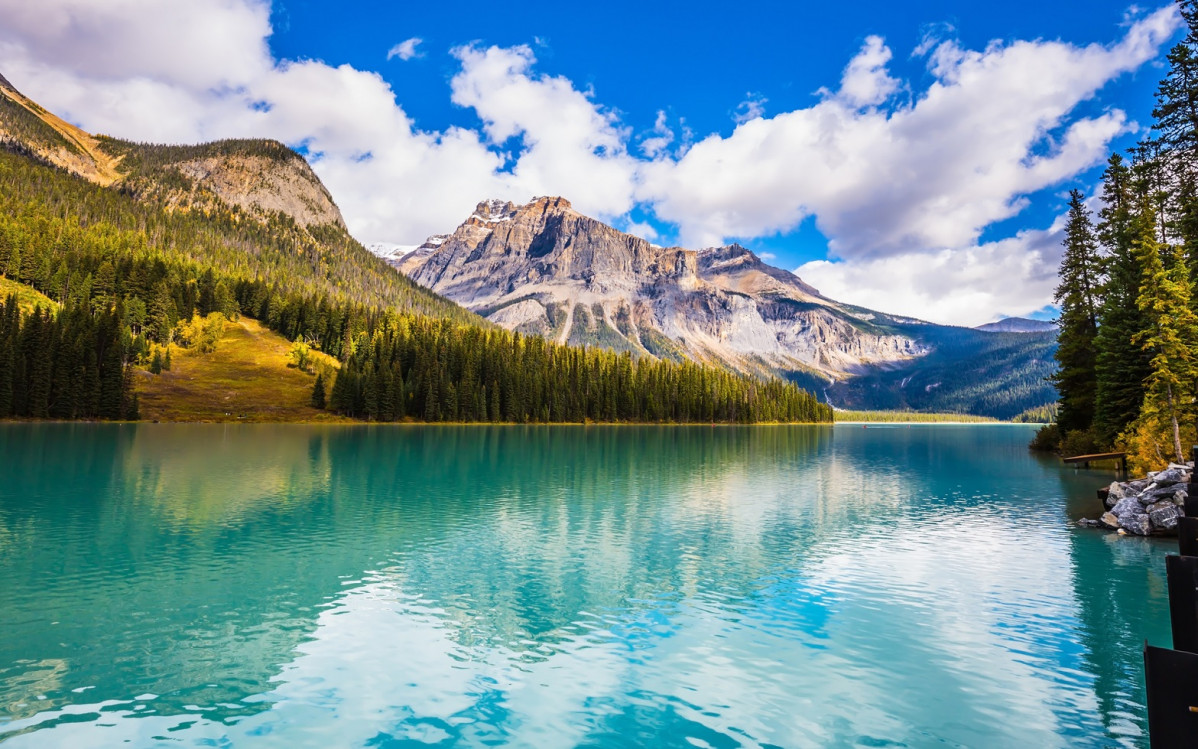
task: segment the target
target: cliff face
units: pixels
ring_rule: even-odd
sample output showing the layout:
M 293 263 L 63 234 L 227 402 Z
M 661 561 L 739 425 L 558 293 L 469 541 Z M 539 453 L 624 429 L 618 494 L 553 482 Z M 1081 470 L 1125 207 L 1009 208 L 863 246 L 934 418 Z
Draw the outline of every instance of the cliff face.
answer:
M 659 247 L 576 212 L 563 197 L 545 197 L 520 206 L 500 201 L 486 201 L 450 235 L 436 238 L 398 261 L 397 266 L 419 283 L 509 328 L 548 336 L 560 342 L 601 346 L 667 358 L 710 361 L 748 372 L 807 371 L 839 378 L 873 365 L 899 362 L 926 354 L 928 348 L 911 337 L 884 329 L 877 314 L 860 314 L 823 296 L 792 273 L 767 265 L 747 249 L 736 245 L 700 250 Z
M 280 212 L 289 216 L 303 227 L 333 223 L 344 228 L 344 220 L 328 191 L 305 161 L 299 157 L 280 161 L 260 156 L 230 154 L 221 156 L 202 157 L 180 162 L 173 166 L 180 174 L 202 185 L 227 204 L 237 206 L 246 211 L 267 214 Z
M 118 185 L 138 194 L 149 193 L 178 209 L 207 208 L 217 204 L 239 209 L 243 214 L 265 221 L 282 212 L 302 227 L 331 224 L 344 228 L 344 221 L 329 192 L 302 157 L 281 144 L 267 140 L 224 141 L 194 146 L 162 146 L 134 143 L 90 134 L 59 118 L 22 94 L 0 75 L 0 145 L 20 150 L 102 186 Z

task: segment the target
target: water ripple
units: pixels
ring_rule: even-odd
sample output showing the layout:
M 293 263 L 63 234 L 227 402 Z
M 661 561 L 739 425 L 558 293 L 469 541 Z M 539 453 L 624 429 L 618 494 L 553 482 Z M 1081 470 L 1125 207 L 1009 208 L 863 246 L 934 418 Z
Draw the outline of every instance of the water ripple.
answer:
M 576 746 L 1145 746 L 1140 643 L 1169 641 L 1161 544 L 1078 531 L 1069 522 L 1088 507 L 1101 476 L 1037 461 L 1022 448 L 1030 432 L 1017 427 L 921 427 L 899 430 L 823 428 L 392 428 L 3 425 L 0 436 L 0 741 L 15 747 L 110 745 L 390 746 L 398 744 Z

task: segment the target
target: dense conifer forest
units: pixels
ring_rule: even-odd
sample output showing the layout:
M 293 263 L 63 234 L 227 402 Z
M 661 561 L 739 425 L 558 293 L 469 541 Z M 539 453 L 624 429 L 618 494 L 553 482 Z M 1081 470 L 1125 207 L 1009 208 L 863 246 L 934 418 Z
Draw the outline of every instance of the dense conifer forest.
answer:
M 369 336 L 362 334 L 353 340 L 329 398 L 329 407 L 337 412 L 387 421 L 407 416 L 427 421 L 564 422 L 765 422 L 832 421 L 831 409 L 810 393 L 776 379 L 765 382 L 703 365 L 656 360 L 598 349 L 560 346 L 538 336 L 525 336 L 501 330 L 458 326 L 430 318 L 389 318 Z
M 138 417 L 132 368 L 161 369 L 163 349 L 195 315 L 251 316 L 291 340 L 298 340 L 342 361 L 341 367 L 317 378 L 312 403 L 352 417 L 376 420 L 547 422 L 584 420 L 675 422 L 831 421 L 831 409 L 792 384 L 762 381 L 697 364 L 660 362 L 590 349 L 570 348 L 496 329 L 465 310 L 421 288 L 373 257 L 337 226 L 301 228 L 282 214 L 264 223 L 233 209 L 168 209 L 163 190 L 102 188 L 34 159 L 17 146 L 0 150 L 0 277 L 35 288 L 62 306 L 56 314 L 43 309 L 22 316 L 14 297 L 0 306 L 0 416 L 129 419 Z M 146 149 L 132 162 L 140 179 L 161 174 L 174 154 L 167 146 Z
M 1187 36 L 1168 53 L 1169 71 L 1158 87 L 1152 132 L 1126 155 L 1112 154 L 1104 171 L 1100 208 L 1095 218 L 1083 193 L 1072 192 L 1057 299 L 1061 311 L 1055 383 L 1061 395 L 1057 424 L 1044 428 L 1034 445 L 1076 455 L 1116 446 L 1127 449 L 1140 468 L 1184 459 L 1187 446 L 1198 441 L 1198 301 L 1194 289 L 1198 276 L 1198 1 L 1178 0 L 1188 28 Z

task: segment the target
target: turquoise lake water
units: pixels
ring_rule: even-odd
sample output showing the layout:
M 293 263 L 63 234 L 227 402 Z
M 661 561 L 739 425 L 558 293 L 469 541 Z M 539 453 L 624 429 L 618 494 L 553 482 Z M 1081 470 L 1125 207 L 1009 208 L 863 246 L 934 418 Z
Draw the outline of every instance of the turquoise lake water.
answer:
M 1176 543 L 1107 535 L 1071 524 L 1099 507 L 1093 492 L 1113 474 L 1068 469 L 1025 450 L 1033 429 L 1019 426 L 653 427 L 384 427 L 0 424 L 0 744 L 17 747 L 197 746 L 213 747 L 602 746 L 848 746 L 1027 747 L 1146 746 L 1141 646 L 1170 644 L 1163 560 Z

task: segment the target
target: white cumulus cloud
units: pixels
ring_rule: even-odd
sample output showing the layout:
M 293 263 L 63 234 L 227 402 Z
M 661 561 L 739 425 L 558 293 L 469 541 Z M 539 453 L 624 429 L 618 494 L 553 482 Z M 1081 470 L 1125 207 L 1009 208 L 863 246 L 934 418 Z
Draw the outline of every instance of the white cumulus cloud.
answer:
M 473 109 L 483 121 L 483 132 L 490 143 L 501 146 L 518 136 L 523 146 L 505 180 L 515 191 L 530 194 L 554 193 L 568 196 L 578 210 L 609 217 L 622 215 L 633 207 L 633 188 L 638 161 L 627 153 L 626 144 L 631 135 L 614 114 L 597 105 L 587 93 L 578 90 L 567 78 L 534 74 L 535 55 L 527 45 L 510 48 L 466 46 L 453 51 L 461 63 L 461 72 L 451 80 L 452 102 Z
M 812 261 L 794 271 L 830 298 L 884 312 L 913 315 L 931 321 L 968 326 L 990 322 L 999 317 L 1023 316 L 1051 301 L 1057 281 L 1056 271 L 1061 255 L 1064 221 L 1062 216 L 1048 229 L 1025 230 L 1011 238 L 967 247 L 926 252 L 914 251 L 850 261 Z

